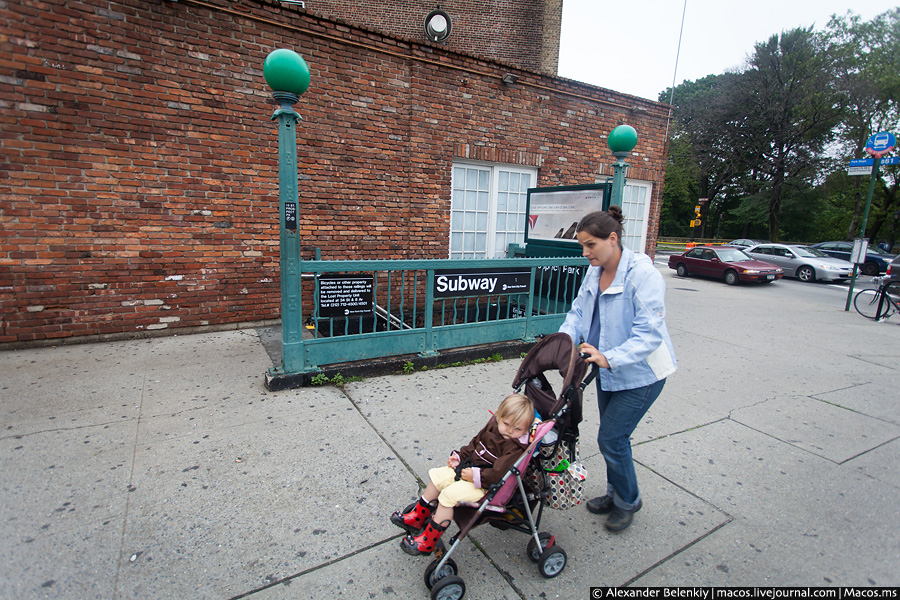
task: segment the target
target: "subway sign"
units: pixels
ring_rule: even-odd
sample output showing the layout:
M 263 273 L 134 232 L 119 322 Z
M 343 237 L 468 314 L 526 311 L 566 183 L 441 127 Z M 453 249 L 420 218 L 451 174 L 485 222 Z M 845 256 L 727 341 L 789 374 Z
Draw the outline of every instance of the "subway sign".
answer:
M 436 270 L 433 283 L 433 291 L 435 299 L 458 297 L 528 293 L 530 289 L 531 268 L 504 268 L 456 269 Z

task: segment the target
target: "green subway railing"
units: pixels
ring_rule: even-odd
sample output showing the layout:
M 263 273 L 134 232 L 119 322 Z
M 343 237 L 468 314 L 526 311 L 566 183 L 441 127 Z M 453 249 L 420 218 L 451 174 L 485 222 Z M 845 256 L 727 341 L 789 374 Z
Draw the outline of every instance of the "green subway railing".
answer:
M 280 375 L 316 373 L 324 365 L 409 354 L 436 356 L 443 350 L 513 340 L 532 341 L 539 335 L 557 332 L 577 292 L 587 261 L 580 257 L 550 258 L 533 258 L 420 260 L 300 261 L 300 303 L 294 308 L 302 313 L 300 320 L 306 331 L 301 335 L 282 336 L 282 367 L 272 371 Z M 500 281 L 513 271 L 518 278 L 515 285 L 501 285 Z M 449 278 L 446 273 L 469 273 L 473 283 L 462 283 L 463 277 Z M 477 287 L 471 291 L 448 290 L 455 285 Z M 495 284 L 496 289 L 488 290 L 489 284 Z

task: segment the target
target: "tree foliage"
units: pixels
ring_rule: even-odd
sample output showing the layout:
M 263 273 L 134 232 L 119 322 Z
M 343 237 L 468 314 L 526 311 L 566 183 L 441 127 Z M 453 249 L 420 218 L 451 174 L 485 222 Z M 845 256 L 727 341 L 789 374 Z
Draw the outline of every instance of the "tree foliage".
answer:
M 866 139 L 877 131 L 896 131 L 900 125 L 900 7 L 865 23 L 851 13 L 833 17 L 823 32 L 804 27 L 782 32 L 756 44 L 743 69 L 683 83 L 660 94 L 660 101 L 666 102 L 672 93 L 674 113 L 661 221 L 661 234 L 672 235 L 685 231 L 698 198 L 710 198 L 704 223 L 706 237 L 766 237 L 773 240 L 813 241 L 856 237 L 866 197 L 868 178 L 846 176 L 847 162 L 852 158 L 863 158 Z M 866 229 L 869 237 L 887 237 L 900 202 L 896 167 L 882 168 Z

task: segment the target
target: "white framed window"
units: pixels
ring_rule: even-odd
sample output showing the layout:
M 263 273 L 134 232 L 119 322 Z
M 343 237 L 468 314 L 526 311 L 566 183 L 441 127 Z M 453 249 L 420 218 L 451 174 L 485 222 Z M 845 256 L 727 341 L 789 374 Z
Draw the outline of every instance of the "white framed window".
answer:
M 622 206 L 624 218 L 623 225 L 623 245 L 635 252 L 644 252 L 645 250 L 649 218 L 652 183 L 647 181 L 627 180 L 624 190 Z
M 537 170 L 533 168 L 461 162 L 455 162 L 453 166 L 451 203 L 450 258 L 496 258 L 505 257 L 508 243 L 524 243 L 527 191 L 537 180 Z

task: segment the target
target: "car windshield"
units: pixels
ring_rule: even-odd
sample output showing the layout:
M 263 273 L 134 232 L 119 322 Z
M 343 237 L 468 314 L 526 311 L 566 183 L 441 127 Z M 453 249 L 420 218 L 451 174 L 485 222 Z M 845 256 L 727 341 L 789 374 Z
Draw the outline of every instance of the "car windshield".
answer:
M 743 251 L 736 248 L 721 248 L 717 250 L 718 257 L 723 261 L 730 262 L 735 262 L 755 260 Z
M 868 247 L 868 251 L 875 254 L 882 256 L 888 256 L 893 257 L 892 253 L 887 252 L 876 246 L 870 245 Z
M 821 251 L 817 249 L 808 247 L 792 247 L 799 257 L 828 257 L 828 255 Z

